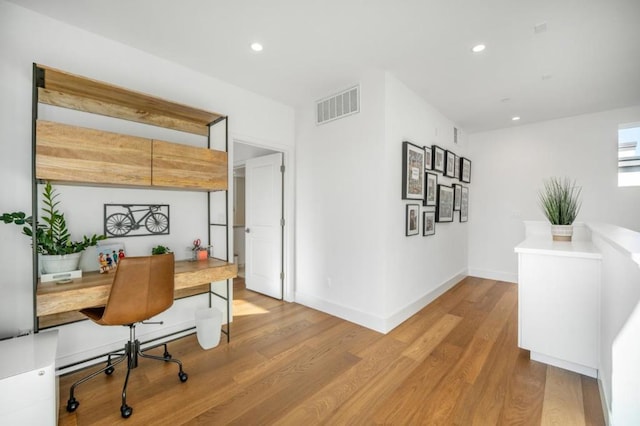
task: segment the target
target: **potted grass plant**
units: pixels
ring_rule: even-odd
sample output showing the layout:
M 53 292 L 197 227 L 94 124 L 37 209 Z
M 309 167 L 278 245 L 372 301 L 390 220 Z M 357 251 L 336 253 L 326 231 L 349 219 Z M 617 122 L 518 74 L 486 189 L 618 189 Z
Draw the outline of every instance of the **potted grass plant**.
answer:
M 544 188 L 539 193 L 539 199 L 540 205 L 545 215 L 551 224 L 551 232 L 554 241 L 571 241 L 573 233 L 573 224 L 580 209 L 581 205 L 580 194 L 581 196 L 581 188 L 576 186 L 575 182 L 567 178 L 552 177 L 544 181 Z
M 72 271 L 77 269 L 81 254 L 88 247 L 97 245 L 98 241 L 105 239 L 104 235 L 83 236 L 82 240 L 76 241 L 71 240 L 64 215 L 58 208 L 60 201 L 56 200 L 58 195 L 49 182 L 44 185 L 43 194 L 42 222 L 37 221 L 34 227 L 34 216 L 28 216 L 23 212 L 2 213 L 0 220 L 7 224 L 12 223 L 22 227 L 22 233 L 31 238 L 35 238 L 36 249 L 39 254 L 43 273 L 56 273 Z

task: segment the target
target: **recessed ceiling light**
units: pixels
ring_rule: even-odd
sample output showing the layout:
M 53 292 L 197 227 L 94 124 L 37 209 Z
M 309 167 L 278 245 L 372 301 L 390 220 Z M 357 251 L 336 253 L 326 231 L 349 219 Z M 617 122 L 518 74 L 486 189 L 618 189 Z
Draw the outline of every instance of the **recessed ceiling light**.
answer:
M 486 46 L 483 44 L 477 44 L 479 45 L 475 45 L 471 50 L 475 53 L 479 53 L 485 50 Z
M 513 118 L 512 116 L 512 121 L 516 121 L 520 120 L 520 117 L 518 116 L 514 116 Z
M 263 48 L 262 44 L 258 43 L 259 42 L 255 42 L 251 44 L 251 49 L 254 51 L 259 52 L 263 50 Z

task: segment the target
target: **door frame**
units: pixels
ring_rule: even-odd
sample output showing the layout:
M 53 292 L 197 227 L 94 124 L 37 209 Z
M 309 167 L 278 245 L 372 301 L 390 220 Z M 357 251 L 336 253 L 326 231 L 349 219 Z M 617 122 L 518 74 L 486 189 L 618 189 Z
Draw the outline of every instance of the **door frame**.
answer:
M 294 213 L 294 178 L 295 174 L 294 159 L 294 148 L 258 140 L 250 137 L 230 134 L 229 169 L 230 176 L 232 176 L 234 168 L 246 164 L 242 161 L 236 162 L 234 157 L 235 143 L 240 143 L 254 147 L 272 150 L 283 154 L 283 162 L 285 169 L 283 180 L 283 214 L 285 221 L 283 232 L 282 244 L 283 266 L 284 277 L 283 282 L 283 300 L 289 302 L 294 302 L 294 275 L 295 271 L 293 250 L 295 238 Z M 230 179 L 231 193 L 235 195 L 235 189 L 233 179 Z M 231 202 L 229 208 L 230 208 L 229 217 L 233 218 L 233 206 Z M 230 236 L 231 249 L 233 252 L 233 235 Z M 233 222 L 230 227 L 233 232 Z

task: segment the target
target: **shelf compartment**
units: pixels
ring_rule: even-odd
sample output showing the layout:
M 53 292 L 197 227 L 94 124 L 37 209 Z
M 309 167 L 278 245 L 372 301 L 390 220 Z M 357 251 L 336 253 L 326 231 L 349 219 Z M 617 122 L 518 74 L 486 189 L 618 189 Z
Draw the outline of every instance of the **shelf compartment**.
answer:
M 171 143 L 157 140 L 153 140 L 152 159 L 152 185 L 156 187 L 175 188 L 215 191 L 228 189 L 228 170 L 227 163 L 228 157 L 226 152 Z
M 151 186 L 151 145 L 148 139 L 51 122 L 38 120 L 36 127 L 36 178 L 50 181 L 118 185 Z
M 223 117 L 221 114 L 210 112 L 126 89 L 118 86 L 76 75 L 41 65 L 36 65 L 41 73 L 38 90 L 38 101 L 46 104 L 133 121 L 205 136 L 209 134 L 209 125 Z

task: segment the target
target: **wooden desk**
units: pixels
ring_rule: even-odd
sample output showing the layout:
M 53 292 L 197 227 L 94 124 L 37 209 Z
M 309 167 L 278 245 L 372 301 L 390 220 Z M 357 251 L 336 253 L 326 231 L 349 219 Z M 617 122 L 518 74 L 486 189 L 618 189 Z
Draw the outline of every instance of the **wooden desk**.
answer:
M 77 311 L 89 307 L 102 306 L 106 304 L 115 273 L 101 274 L 97 272 L 84 273 L 82 278 L 76 279 L 67 284 L 57 284 L 53 282 L 43 283 L 39 282 L 36 295 L 36 314 L 41 322 L 41 327 L 46 327 L 83 318 Z M 199 293 L 207 290 L 209 283 L 237 277 L 237 265 L 217 259 L 210 258 L 206 260 L 194 261 L 177 261 L 175 265 L 175 294 L 176 298 Z

